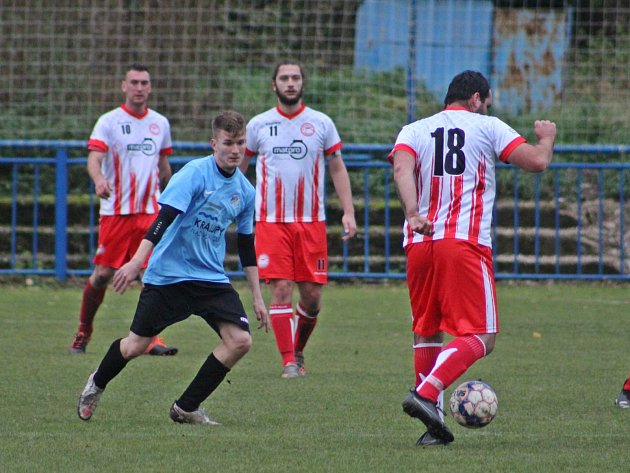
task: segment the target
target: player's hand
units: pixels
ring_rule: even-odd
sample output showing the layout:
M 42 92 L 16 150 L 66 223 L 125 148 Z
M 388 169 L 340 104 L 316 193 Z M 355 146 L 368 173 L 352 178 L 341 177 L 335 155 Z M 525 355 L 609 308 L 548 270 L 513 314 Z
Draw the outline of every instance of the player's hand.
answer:
M 95 183 L 95 192 L 100 198 L 107 199 L 110 197 L 112 189 L 111 183 L 104 178 Z
M 428 236 L 432 236 L 434 232 L 433 228 L 433 224 L 428 219 L 417 214 L 414 215 L 407 218 L 408 223 L 413 232 Z
M 554 140 L 557 132 L 556 129 L 556 125 L 554 122 L 547 120 L 536 120 L 534 123 L 534 132 L 537 137 L 539 141 L 543 139 L 548 138 Z
M 347 240 L 354 237 L 356 234 L 357 229 L 356 225 L 356 221 L 354 215 L 344 214 L 342 217 L 342 223 L 343 227 L 342 240 Z
M 259 301 L 254 301 L 254 311 L 257 319 L 260 323 L 258 329 L 264 328 L 267 333 L 269 330 L 269 319 L 267 309 L 263 300 Z
M 132 282 L 137 279 L 141 269 L 141 264 L 137 263 L 133 260 L 131 260 L 121 267 L 114 275 L 112 284 L 115 291 L 122 295 Z

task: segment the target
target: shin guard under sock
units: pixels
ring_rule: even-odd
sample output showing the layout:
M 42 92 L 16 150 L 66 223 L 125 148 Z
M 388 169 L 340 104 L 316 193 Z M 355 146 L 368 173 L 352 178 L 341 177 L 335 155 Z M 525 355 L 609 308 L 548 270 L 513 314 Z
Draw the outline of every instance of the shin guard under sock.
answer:
M 440 392 L 446 389 L 474 363 L 485 355 L 485 347 L 482 341 L 475 335 L 456 338 L 445 347 L 436 360 L 436 365 L 424 381 L 418 386 L 416 390 L 419 395 L 432 401 L 436 402 Z
M 293 331 L 292 327 L 293 321 L 293 312 L 291 304 L 271 304 L 269 310 L 269 314 L 275 337 L 277 346 L 282 358 L 283 366 L 289 363 L 296 363 L 294 353 Z
M 187 412 L 192 412 L 198 409 L 200 404 L 211 395 L 211 394 L 220 384 L 230 370 L 224 365 L 211 353 L 203 364 L 195 377 L 184 392 L 176 402 L 179 407 Z
M 80 321 L 78 331 L 89 337 L 93 330 L 93 323 L 96 313 L 102 302 L 106 291 L 106 287 L 100 289 L 94 288 L 88 279 L 84 287 L 80 312 Z
M 120 350 L 120 345 L 121 339 L 118 339 L 113 342 L 100 364 L 94 376 L 94 382 L 98 388 L 104 389 L 108 383 L 124 369 L 129 360 L 124 359 Z

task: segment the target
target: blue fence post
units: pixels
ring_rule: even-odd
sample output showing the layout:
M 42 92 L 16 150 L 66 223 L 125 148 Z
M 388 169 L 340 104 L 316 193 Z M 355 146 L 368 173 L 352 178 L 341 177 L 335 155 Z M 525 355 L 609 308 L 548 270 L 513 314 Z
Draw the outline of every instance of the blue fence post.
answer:
M 68 243 L 67 234 L 68 209 L 67 204 L 68 178 L 68 151 L 64 148 L 58 148 L 56 155 L 56 179 L 55 202 L 55 275 L 58 280 L 65 281 L 67 278 L 67 247 Z

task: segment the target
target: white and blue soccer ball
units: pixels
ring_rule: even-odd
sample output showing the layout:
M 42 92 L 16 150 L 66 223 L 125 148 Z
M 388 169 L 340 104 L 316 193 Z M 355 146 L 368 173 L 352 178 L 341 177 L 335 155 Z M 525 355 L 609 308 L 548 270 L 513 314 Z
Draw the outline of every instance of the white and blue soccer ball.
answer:
M 479 380 L 472 380 L 460 384 L 453 392 L 450 399 L 450 410 L 453 417 L 458 424 L 468 428 L 480 428 L 486 426 L 493 420 L 497 413 L 498 407 L 498 401 L 494 389 L 487 384 Z

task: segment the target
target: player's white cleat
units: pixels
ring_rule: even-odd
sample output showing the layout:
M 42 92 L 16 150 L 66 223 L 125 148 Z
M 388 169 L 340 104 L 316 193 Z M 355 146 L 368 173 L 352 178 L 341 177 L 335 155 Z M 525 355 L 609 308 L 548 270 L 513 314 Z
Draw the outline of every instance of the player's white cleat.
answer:
M 630 408 L 630 390 L 625 390 L 623 388 L 615 400 L 615 405 L 616 405 L 621 408 Z
M 171 419 L 175 422 L 180 423 L 185 423 L 199 425 L 221 425 L 220 423 L 209 418 L 207 416 L 204 411 L 200 409 L 190 412 L 185 411 L 182 409 L 174 402 L 170 409 L 169 415 Z
M 297 364 L 292 363 L 288 363 L 288 364 L 284 366 L 281 376 L 281 377 L 285 379 L 296 378 L 300 376 Z
M 96 372 L 95 370 L 89 377 L 87 383 L 79 397 L 77 409 L 79 418 L 86 421 L 91 418 L 96 408 L 104 389 L 98 388 L 95 384 L 93 379 Z

